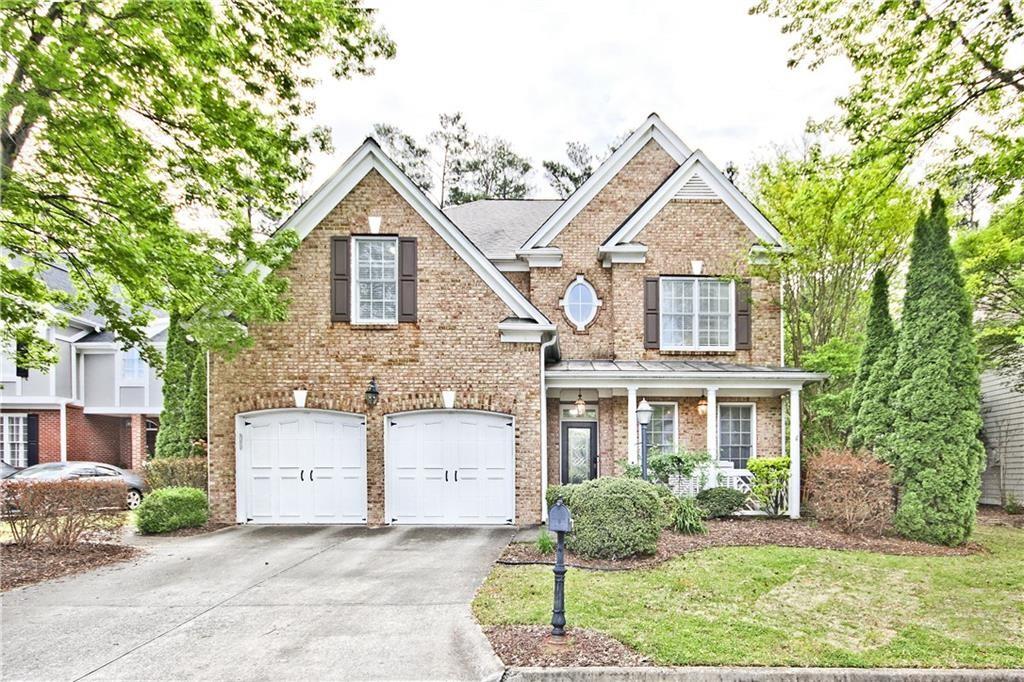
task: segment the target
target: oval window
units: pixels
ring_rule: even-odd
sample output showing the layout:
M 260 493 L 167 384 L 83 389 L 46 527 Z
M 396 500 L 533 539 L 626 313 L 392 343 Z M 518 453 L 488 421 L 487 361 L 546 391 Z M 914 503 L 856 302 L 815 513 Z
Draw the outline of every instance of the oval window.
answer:
M 568 285 L 563 299 L 560 303 L 564 310 L 567 318 L 580 331 L 584 330 L 586 326 L 592 322 L 597 313 L 597 309 L 601 304 L 592 285 L 584 279 L 582 275 L 578 275 L 576 279 Z

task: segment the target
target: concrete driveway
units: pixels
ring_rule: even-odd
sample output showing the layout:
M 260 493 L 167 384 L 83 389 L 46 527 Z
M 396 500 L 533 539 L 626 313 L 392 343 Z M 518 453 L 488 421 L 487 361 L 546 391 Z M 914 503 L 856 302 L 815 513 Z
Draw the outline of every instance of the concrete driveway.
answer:
M 190 538 L 158 538 L 140 541 L 148 552 L 141 560 L 59 581 L 11 591 L 2 596 L 2 678 L 52 680 L 103 679 L 304 679 L 453 679 L 476 680 L 499 676 L 503 668 L 471 614 L 469 602 L 512 533 L 512 529 L 399 527 L 374 529 L 349 527 L 239 527 Z

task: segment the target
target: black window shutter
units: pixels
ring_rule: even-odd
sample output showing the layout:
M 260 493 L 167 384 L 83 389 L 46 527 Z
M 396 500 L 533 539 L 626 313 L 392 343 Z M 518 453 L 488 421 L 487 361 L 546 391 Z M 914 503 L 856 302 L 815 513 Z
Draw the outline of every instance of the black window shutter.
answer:
M 27 417 L 27 465 L 32 466 L 39 463 L 39 431 L 38 414 L 29 414 Z
M 735 349 L 740 350 L 749 350 L 752 346 L 751 306 L 751 283 L 749 279 L 736 281 L 735 290 Z
M 650 349 L 659 349 L 660 326 L 659 313 L 659 278 L 655 277 L 645 278 L 644 287 L 644 347 Z
M 349 255 L 350 237 L 332 237 L 331 244 L 331 322 L 349 322 L 351 318 L 350 306 L 351 294 L 350 259 Z
M 28 368 L 17 364 L 19 359 L 23 356 L 26 351 L 26 346 L 25 342 L 17 341 L 15 349 L 16 376 L 20 378 L 28 378 L 29 374 Z
M 399 242 L 398 322 L 417 322 L 417 239 L 413 237 L 400 237 Z

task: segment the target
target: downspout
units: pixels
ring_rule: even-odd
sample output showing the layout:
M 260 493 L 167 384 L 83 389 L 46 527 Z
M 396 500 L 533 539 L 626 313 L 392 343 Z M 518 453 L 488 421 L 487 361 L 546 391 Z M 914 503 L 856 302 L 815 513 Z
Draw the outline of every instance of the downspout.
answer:
M 548 442 L 547 431 L 547 408 L 545 362 L 546 350 L 558 342 L 557 332 L 547 341 L 541 343 L 539 348 L 540 360 L 540 421 L 541 485 L 541 518 L 543 523 L 547 521 L 547 511 L 546 496 L 548 484 L 548 457 L 547 446 Z

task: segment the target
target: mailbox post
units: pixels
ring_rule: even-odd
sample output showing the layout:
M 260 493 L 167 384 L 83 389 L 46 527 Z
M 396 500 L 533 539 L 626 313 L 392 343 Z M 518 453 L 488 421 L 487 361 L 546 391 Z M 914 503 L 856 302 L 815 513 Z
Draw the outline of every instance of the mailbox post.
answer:
M 554 569 L 554 600 L 552 618 L 551 622 L 552 626 L 551 637 L 561 642 L 565 634 L 564 582 L 566 570 L 564 563 L 564 534 L 572 530 L 572 521 L 570 512 L 560 497 L 554 506 L 550 508 L 548 516 L 548 528 L 556 533 L 557 537 L 556 550 L 556 561 Z

